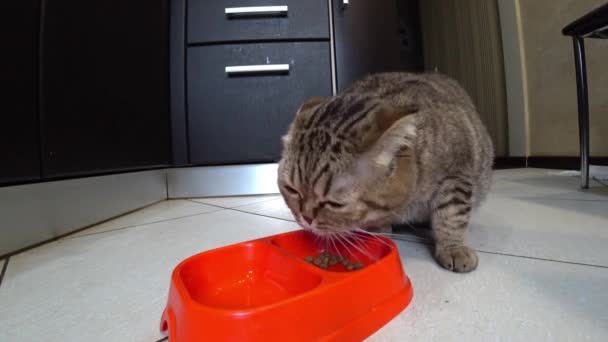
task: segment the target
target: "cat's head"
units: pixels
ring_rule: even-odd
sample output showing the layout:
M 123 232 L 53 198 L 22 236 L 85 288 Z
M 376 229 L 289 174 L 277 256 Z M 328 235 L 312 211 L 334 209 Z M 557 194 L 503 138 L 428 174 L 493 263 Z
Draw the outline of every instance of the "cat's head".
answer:
M 416 168 L 413 147 L 416 135 L 416 106 L 405 104 L 398 106 L 391 105 L 371 96 L 347 95 L 328 98 L 312 98 L 300 107 L 288 132 L 283 138 L 283 154 L 279 165 L 278 184 L 286 203 L 301 226 L 320 235 L 344 234 L 360 228 L 384 227 L 397 220 L 398 213 L 412 196 L 410 191 L 416 178 Z

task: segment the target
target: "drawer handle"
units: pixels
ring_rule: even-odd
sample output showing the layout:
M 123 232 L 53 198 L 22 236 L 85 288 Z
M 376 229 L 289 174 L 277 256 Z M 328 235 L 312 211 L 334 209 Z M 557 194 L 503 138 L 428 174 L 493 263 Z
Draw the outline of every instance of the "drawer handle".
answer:
M 239 7 L 225 8 L 225 14 L 228 16 L 240 16 L 263 15 L 287 15 L 288 11 L 288 6 L 255 6 L 251 7 Z
M 269 64 L 267 65 L 256 65 L 234 66 L 225 66 L 225 72 L 230 75 L 233 74 L 261 73 L 289 72 L 290 68 L 290 64 Z

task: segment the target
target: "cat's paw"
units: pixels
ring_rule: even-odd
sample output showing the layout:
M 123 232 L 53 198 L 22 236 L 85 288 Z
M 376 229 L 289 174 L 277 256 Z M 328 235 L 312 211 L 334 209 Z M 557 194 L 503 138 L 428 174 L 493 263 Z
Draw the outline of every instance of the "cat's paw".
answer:
M 437 261 L 442 267 L 455 272 L 463 273 L 470 272 L 476 269 L 478 264 L 478 257 L 476 251 L 464 245 L 450 248 L 438 248 L 435 252 L 435 257 Z

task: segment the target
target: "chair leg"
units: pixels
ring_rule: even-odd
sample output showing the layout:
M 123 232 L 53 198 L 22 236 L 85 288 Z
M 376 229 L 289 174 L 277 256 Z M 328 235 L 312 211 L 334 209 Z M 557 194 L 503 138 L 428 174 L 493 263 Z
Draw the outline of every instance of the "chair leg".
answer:
M 584 44 L 583 38 L 574 36 L 573 39 L 575 62 L 578 107 L 579 121 L 580 158 L 581 160 L 581 186 L 583 189 L 587 189 L 589 185 L 589 115 L 588 94 L 586 68 Z

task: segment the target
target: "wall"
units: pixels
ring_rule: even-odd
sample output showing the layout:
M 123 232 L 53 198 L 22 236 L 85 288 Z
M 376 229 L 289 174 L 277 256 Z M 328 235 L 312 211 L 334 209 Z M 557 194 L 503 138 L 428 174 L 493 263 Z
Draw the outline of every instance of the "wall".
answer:
M 523 62 L 526 93 L 528 128 L 528 154 L 534 156 L 578 156 L 578 129 L 575 72 L 571 38 L 562 36 L 561 29 L 572 21 L 605 2 L 605 0 L 513 0 L 518 2 L 523 48 Z M 590 105 L 591 154 L 595 156 L 608 156 L 608 62 L 608 40 L 585 39 Z
M 458 80 L 471 96 L 477 107 L 480 115 L 488 130 L 494 143 L 497 156 L 504 156 L 508 154 L 508 137 L 507 112 L 503 58 L 500 26 L 496 1 L 482 0 L 422 0 L 419 2 L 425 67 L 429 71 L 437 70 Z

